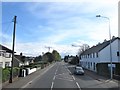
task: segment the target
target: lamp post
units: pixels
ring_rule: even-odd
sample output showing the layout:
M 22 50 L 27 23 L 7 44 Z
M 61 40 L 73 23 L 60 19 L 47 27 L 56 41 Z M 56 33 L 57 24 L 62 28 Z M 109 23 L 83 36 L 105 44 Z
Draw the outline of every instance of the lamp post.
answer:
M 107 17 L 99 15 L 96 15 L 96 17 L 99 17 L 107 19 L 109 22 L 109 33 L 110 45 L 110 58 L 111 70 L 111 77 L 109 78 L 113 79 L 113 75 L 112 71 L 113 73 L 112 64 L 112 54 L 111 41 L 111 36 L 110 23 L 110 19 Z

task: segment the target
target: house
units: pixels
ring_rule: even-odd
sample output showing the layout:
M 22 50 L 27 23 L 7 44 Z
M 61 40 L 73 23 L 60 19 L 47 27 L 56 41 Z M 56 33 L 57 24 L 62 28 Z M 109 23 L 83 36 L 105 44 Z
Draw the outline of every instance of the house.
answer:
M 23 56 L 21 52 L 20 55 L 14 55 L 13 66 L 15 67 L 19 67 L 23 65 L 29 65 L 30 64 L 30 60 L 29 57 Z
M 102 43 L 98 43 L 97 45 L 90 48 L 81 53 L 80 58 L 80 62 L 81 66 L 92 71 L 97 72 L 102 74 L 107 73 L 107 76 L 110 72 L 110 57 L 111 59 L 110 52 L 110 40 L 106 41 L 108 40 L 104 40 L 104 42 Z M 120 70 L 118 73 L 117 69 L 118 71 L 118 67 L 120 67 L 120 54 L 119 56 L 120 48 L 120 38 L 118 37 L 113 37 L 111 40 L 111 45 L 112 61 L 113 73 L 116 73 L 120 75 Z
M 22 59 L 21 61 L 22 57 L 21 55 L 14 55 L 13 66 L 14 67 L 19 67 L 25 64 L 23 62 Z
M 30 64 L 34 63 L 35 57 L 28 57 L 28 58 L 30 62 L 29 61 Z
M 6 47 L 0 44 L 0 67 L 5 68 L 6 67 L 10 67 L 11 66 L 12 54 L 13 51 Z

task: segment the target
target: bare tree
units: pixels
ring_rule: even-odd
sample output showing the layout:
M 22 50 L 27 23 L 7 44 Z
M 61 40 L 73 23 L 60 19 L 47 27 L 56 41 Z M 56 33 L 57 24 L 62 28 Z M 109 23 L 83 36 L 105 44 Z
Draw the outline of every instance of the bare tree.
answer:
M 91 47 L 87 44 L 83 44 L 82 46 L 81 44 L 80 50 L 79 48 L 78 55 L 79 55 L 86 50 L 90 48 Z

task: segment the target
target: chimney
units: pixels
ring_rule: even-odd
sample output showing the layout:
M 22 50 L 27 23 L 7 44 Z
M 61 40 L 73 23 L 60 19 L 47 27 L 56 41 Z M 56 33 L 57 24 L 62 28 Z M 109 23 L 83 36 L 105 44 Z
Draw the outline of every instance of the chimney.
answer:
M 20 53 L 20 56 L 22 56 L 22 53 Z
M 112 36 L 112 39 L 115 39 L 115 36 Z
M 108 41 L 106 40 L 105 38 L 104 42 Z

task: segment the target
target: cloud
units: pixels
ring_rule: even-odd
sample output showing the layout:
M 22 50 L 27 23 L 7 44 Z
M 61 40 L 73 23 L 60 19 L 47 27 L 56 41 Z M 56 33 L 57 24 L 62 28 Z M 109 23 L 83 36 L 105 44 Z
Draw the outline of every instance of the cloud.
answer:
M 118 19 L 117 14 L 118 16 L 117 8 L 117 4 L 118 0 L 96 0 L 98 1 L 90 0 L 84 0 L 74 1 L 69 0 L 70 2 L 65 1 L 57 2 L 47 2 L 40 0 L 40 2 L 29 3 L 25 3 L 24 6 L 24 8 L 28 10 L 29 14 L 31 14 L 31 15 L 39 20 L 40 20 L 40 24 L 37 25 L 37 27 L 34 27 L 34 31 L 33 33 L 33 29 L 29 29 L 29 32 L 32 33 L 27 35 L 35 36 L 36 41 L 32 42 L 27 42 L 23 43 L 22 40 L 20 43 L 19 41 L 19 37 L 16 45 L 16 51 L 20 53 L 21 52 L 37 55 L 43 53 L 41 52 L 45 52 L 49 51 L 45 48 L 45 46 L 49 46 L 54 47 L 51 49 L 55 49 L 59 51 L 62 55 L 69 54 L 74 54 L 74 56 L 77 52 L 78 48 L 73 47 L 72 48 L 70 44 L 74 43 L 79 45 L 81 43 L 80 42 L 89 44 L 91 46 L 103 41 L 105 39 L 109 39 L 109 34 L 108 29 L 109 31 L 108 25 L 108 21 L 102 18 L 95 18 L 96 14 L 100 14 L 104 16 L 106 16 L 110 18 L 111 30 L 112 35 L 118 36 L 117 35 L 118 31 L 117 28 L 118 26 L 117 21 Z M 68 41 L 70 42 L 65 44 L 61 44 L 64 42 L 68 42 Z M 27 31 L 26 34 L 28 33 Z

